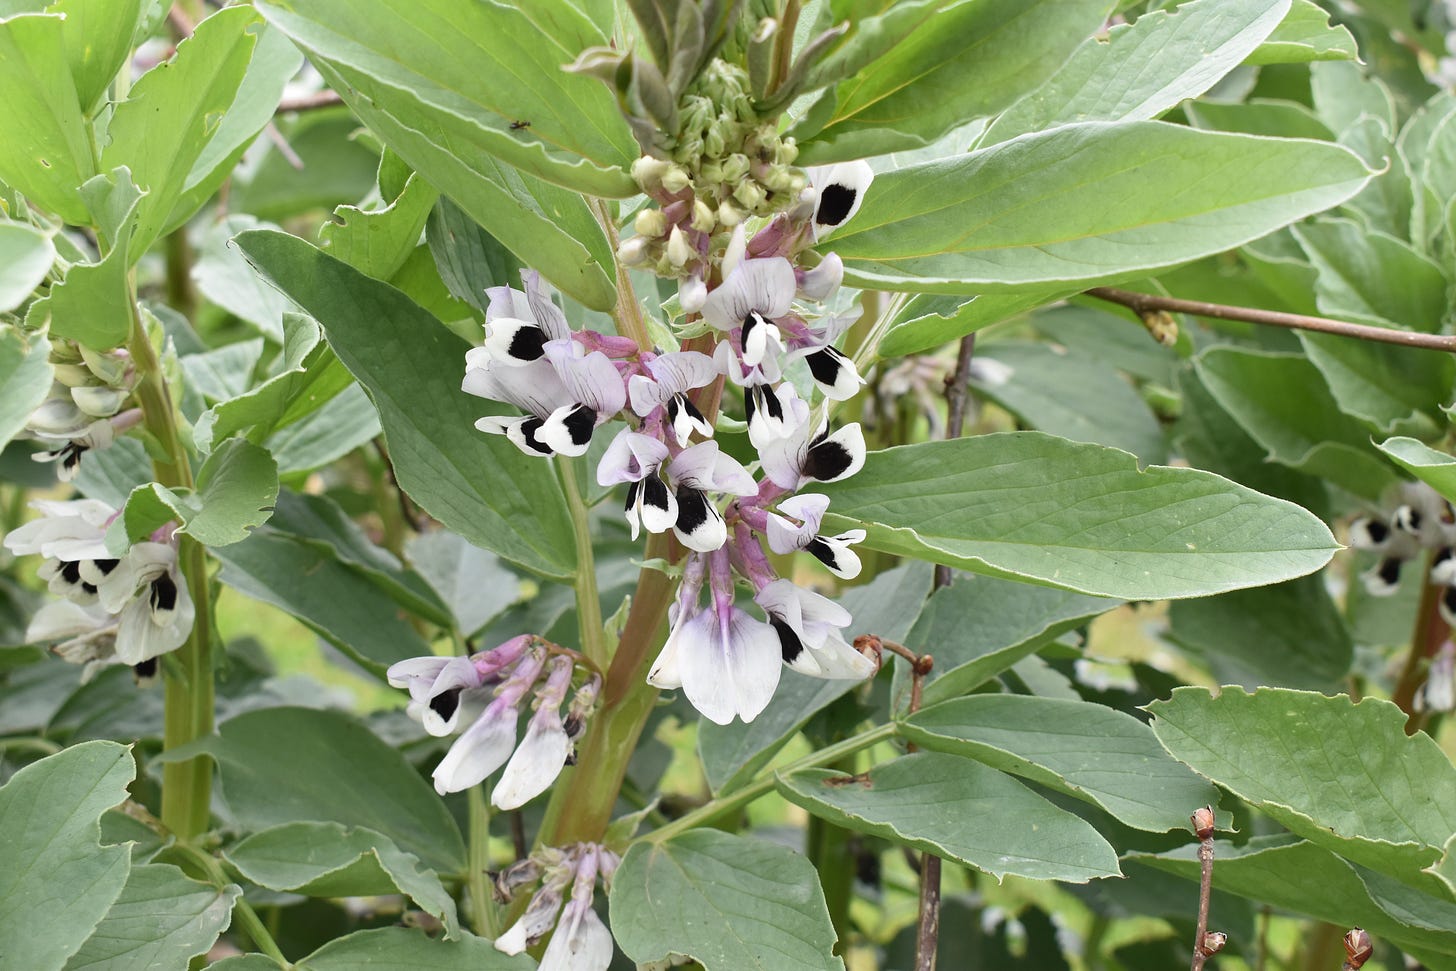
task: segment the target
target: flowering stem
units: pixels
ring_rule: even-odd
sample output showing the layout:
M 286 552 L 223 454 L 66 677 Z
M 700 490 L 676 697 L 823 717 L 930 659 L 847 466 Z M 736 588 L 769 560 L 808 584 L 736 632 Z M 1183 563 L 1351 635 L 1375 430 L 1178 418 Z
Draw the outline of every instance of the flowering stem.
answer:
M 179 537 L 178 562 L 195 605 L 195 619 L 190 635 L 178 654 L 178 665 L 164 668 L 164 750 L 172 750 L 212 733 L 214 714 L 214 689 L 211 650 L 211 601 L 204 548 L 185 534 Z M 171 394 L 158 359 L 138 311 L 134 290 L 127 288 L 133 323 L 128 346 L 139 379 L 134 392 L 142 409 L 145 430 L 161 446 L 161 455 L 153 454 L 153 473 L 159 483 L 170 488 L 192 489 L 194 483 L 189 458 L 180 437 Z M 205 756 L 182 762 L 170 762 L 163 765 L 162 820 L 184 842 L 206 831 L 210 819 L 211 763 Z
M 653 342 L 647 331 L 646 324 L 627 267 L 618 264 L 616 275 L 617 302 L 612 312 L 612 317 L 619 335 L 633 339 L 641 351 L 653 350 Z M 590 201 L 591 208 L 608 239 L 611 248 L 615 252 L 619 243 L 617 227 L 608 201 L 592 197 Z
M 566 498 L 573 529 L 577 563 L 574 582 L 581 651 L 598 669 L 605 669 L 609 661 L 609 647 L 606 642 L 589 521 L 589 508 L 581 492 L 578 474 L 584 463 L 558 457 L 557 469 Z
M 488 872 L 490 866 L 489 843 L 489 813 L 484 785 L 477 785 L 468 790 L 469 827 L 468 868 L 467 879 L 472 911 L 472 923 L 477 934 L 491 938 L 497 937 L 501 930 L 498 911 L 493 898 Z
M 849 737 L 780 768 L 768 768 L 761 771 L 754 781 L 733 792 L 715 799 L 647 834 L 643 838 L 658 843 L 666 841 L 683 832 L 710 822 L 726 814 L 740 809 L 774 789 L 777 775 L 833 763 L 847 756 L 893 737 L 897 731 L 895 723 L 887 723 Z
M 1415 710 L 1415 697 L 1424 679 L 1428 661 L 1434 656 L 1451 632 L 1449 627 L 1440 614 L 1439 603 L 1444 587 L 1430 581 L 1429 573 L 1434 554 L 1426 556 L 1422 577 L 1424 584 L 1409 648 L 1402 670 L 1390 699 L 1407 715 L 1406 733 L 1412 735 L 1420 730 L 1422 715 Z

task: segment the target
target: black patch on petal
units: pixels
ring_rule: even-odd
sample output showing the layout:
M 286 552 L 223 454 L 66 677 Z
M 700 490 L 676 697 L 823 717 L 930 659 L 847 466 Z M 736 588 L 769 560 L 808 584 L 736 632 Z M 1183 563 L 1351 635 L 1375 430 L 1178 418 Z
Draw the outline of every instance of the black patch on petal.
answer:
M 81 582 L 81 588 L 87 595 L 95 595 L 98 591 L 97 586 L 88 582 Z
M 820 481 L 831 481 L 844 474 L 853 465 L 853 457 L 848 449 L 837 442 L 828 440 L 826 435 L 820 435 L 808 449 L 803 465 L 802 472 L 811 478 Z
M 91 561 L 93 565 L 97 568 L 103 576 L 109 575 L 116 567 L 119 563 L 119 559 L 109 558 L 97 559 Z
M 597 412 L 585 404 L 578 404 L 565 417 L 562 422 L 572 442 L 578 446 L 587 444 L 591 440 L 592 434 L 596 426 Z
M 1402 560 L 1395 558 L 1386 558 L 1381 561 L 1376 570 L 1377 576 L 1386 584 L 1393 587 L 1399 583 Z
M 164 573 L 152 581 L 150 589 L 150 605 L 153 611 L 172 611 L 176 606 L 178 594 L 178 590 L 175 583 L 168 574 Z
M 1433 570 L 1441 566 L 1452 559 L 1456 554 L 1451 547 L 1445 547 L 1440 550 L 1435 557 L 1432 564 Z
M 782 658 L 785 664 L 792 664 L 804 650 L 802 642 L 791 626 L 777 617 L 770 615 L 768 621 L 777 633 L 780 641 Z
M 678 514 L 675 527 L 683 533 L 691 535 L 712 517 L 709 505 L 703 493 L 699 490 L 689 486 L 680 486 L 677 491 Z
M 510 357 L 523 361 L 534 361 L 544 356 L 544 345 L 547 337 L 539 327 L 521 327 L 512 336 L 507 352 Z
M 668 400 L 666 407 L 669 424 L 675 424 L 680 410 L 679 400 L 683 397 L 680 395 L 675 395 Z
M 568 738 L 574 740 L 580 735 L 584 728 L 584 720 L 576 714 L 568 714 L 563 721 L 563 729 Z M 574 751 L 569 759 L 568 764 L 574 764 L 570 759 L 574 757 Z
M 454 715 L 459 707 L 461 689 L 455 688 L 440 693 L 431 698 L 429 702 L 430 709 L 435 712 L 444 720 L 448 722 Z
M 640 487 L 640 483 L 636 481 L 629 481 L 624 510 L 630 511 L 634 508 L 638 492 Z
M 79 561 L 62 561 L 59 572 L 60 576 L 69 584 L 77 584 L 81 581 Z
M 1395 511 L 1394 520 L 1396 527 L 1413 534 L 1420 530 L 1423 519 L 1421 511 L 1409 506 L 1402 506 Z
M 1441 605 L 1444 609 L 1445 616 L 1449 623 L 1451 618 L 1456 615 L 1456 587 L 1449 587 L 1442 593 Z
M 750 335 L 753 330 L 765 323 L 760 314 L 755 311 L 750 311 L 744 318 L 742 323 L 741 340 L 743 347 L 746 349 L 748 345 Z
M 807 551 L 832 571 L 838 571 L 840 567 L 836 550 L 828 543 L 819 537 L 815 537 L 804 547 Z
M 695 406 L 691 400 L 684 395 L 680 394 L 671 399 L 675 403 L 680 402 L 682 409 L 694 420 L 706 424 L 706 419 L 702 412 Z M 670 406 L 670 415 L 672 410 Z
M 816 221 L 821 225 L 832 227 L 840 225 L 848 216 L 854 205 L 859 190 L 838 183 L 834 183 L 824 187 L 820 193 Z
M 827 347 L 806 356 L 806 360 L 814 380 L 821 385 L 835 386 L 843 366 L 841 362 L 842 356 L 832 348 Z
M 154 657 L 132 666 L 135 679 L 139 685 L 149 682 L 156 677 L 158 670 L 158 659 Z
M 666 511 L 669 503 L 669 492 L 667 487 L 655 473 L 642 480 L 643 504 L 659 510 Z
M 520 428 L 523 440 L 534 450 L 543 455 L 552 455 L 553 451 L 551 447 L 537 438 L 537 433 L 544 424 L 544 420 L 533 416 L 522 422 Z
M 1370 540 L 1377 545 L 1384 543 L 1390 534 L 1390 529 L 1383 521 L 1371 519 L 1367 521 L 1365 528 Z

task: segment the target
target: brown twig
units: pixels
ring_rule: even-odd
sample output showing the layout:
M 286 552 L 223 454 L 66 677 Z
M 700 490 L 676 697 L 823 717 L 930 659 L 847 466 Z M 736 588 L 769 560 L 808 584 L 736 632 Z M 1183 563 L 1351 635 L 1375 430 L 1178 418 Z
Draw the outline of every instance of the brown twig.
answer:
M 333 107 L 343 103 L 342 97 L 335 91 L 327 89 L 308 94 L 282 99 L 274 113 L 294 113 Z
M 1107 287 L 1097 287 L 1085 291 L 1086 295 L 1127 307 L 1142 317 L 1164 311 L 1271 326 L 1315 331 L 1388 344 L 1456 353 L 1456 336 L 1423 333 L 1353 323 L 1321 317 L 1144 294 Z
M 1426 676 L 1427 666 L 1452 631 L 1440 613 L 1440 599 L 1448 587 L 1431 582 L 1429 573 L 1434 557 L 1427 556 L 1424 566 L 1425 581 L 1408 652 L 1400 675 L 1390 698 L 1407 716 L 1406 733 L 1414 736 L 1421 728 L 1422 714 L 1416 711 L 1415 698 Z
M 968 387 L 970 369 L 974 355 L 976 335 L 972 333 L 963 337 L 960 343 L 956 368 L 945 380 L 945 395 L 947 403 L 947 422 L 945 438 L 949 440 L 959 438 L 963 430 L 969 394 Z M 951 568 L 945 565 L 936 565 L 934 573 L 933 588 L 938 589 L 949 585 L 952 577 Z
M 1202 807 L 1191 816 L 1193 828 L 1201 843 L 1198 854 L 1201 868 L 1199 904 L 1191 971 L 1201 971 L 1207 958 L 1221 950 L 1226 941 L 1226 935 L 1219 932 L 1208 932 L 1207 926 L 1211 892 L 1214 852 L 1215 817 L 1212 807 Z

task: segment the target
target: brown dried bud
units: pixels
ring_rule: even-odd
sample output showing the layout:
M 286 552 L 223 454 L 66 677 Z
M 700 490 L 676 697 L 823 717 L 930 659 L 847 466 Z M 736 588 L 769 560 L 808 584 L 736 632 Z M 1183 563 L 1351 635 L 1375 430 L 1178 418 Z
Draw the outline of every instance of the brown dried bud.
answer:
M 1211 931 L 1205 933 L 1200 949 L 1203 956 L 1210 957 L 1220 952 L 1227 942 L 1227 934 L 1223 932 Z
M 1349 968 L 1360 969 L 1373 953 L 1373 944 L 1369 935 L 1362 929 L 1357 927 L 1350 930 L 1344 937 L 1343 942 L 1348 959 L 1346 963 Z
M 1200 840 L 1210 839 L 1214 835 L 1215 827 L 1215 817 L 1213 808 L 1209 806 L 1197 810 L 1191 815 L 1192 828 Z

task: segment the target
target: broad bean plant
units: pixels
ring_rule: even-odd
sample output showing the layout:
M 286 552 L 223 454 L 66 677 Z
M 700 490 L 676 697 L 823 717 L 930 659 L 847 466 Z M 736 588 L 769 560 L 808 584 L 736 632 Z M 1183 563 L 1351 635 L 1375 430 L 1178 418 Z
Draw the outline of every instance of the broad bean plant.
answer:
M 0 571 L 0 967 L 20 969 L 668 969 L 799 971 L 949 969 L 1456 968 L 1456 642 L 1456 312 L 1456 6 L 1432 0 L 0 0 Z

